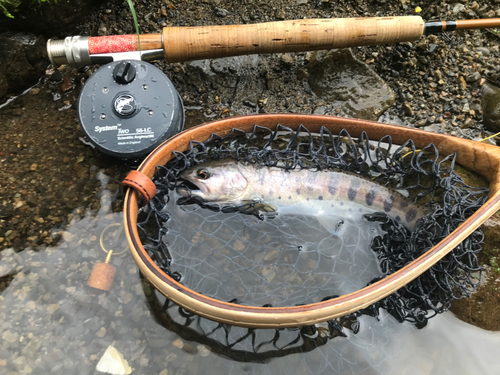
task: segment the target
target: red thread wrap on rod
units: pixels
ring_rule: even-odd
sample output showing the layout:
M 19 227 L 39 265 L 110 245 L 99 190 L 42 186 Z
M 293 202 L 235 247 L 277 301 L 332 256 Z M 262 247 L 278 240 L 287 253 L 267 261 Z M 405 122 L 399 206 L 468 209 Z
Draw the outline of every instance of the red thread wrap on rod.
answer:
M 127 52 L 137 51 L 137 35 L 114 35 L 112 36 L 90 37 L 88 41 L 89 47 L 89 51 L 90 55 L 97 54 Z

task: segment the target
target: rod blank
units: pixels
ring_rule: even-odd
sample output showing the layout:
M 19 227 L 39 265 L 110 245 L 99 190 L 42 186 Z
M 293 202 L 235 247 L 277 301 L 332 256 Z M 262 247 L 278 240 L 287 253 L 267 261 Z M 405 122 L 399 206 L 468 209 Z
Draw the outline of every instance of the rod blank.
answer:
M 424 22 L 420 16 L 405 16 L 401 17 L 378 17 L 323 19 L 308 19 L 252 24 L 190 27 L 165 27 L 161 33 L 140 35 L 142 53 L 138 53 L 137 35 L 121 35 L 94 37 L 68 37 L 63 40 L 49 40 L 47 44 L 48 55 L 54 65 L 67 64 L 79 66 L 105 63 L 117 60 L 130 58 L 130 53 L 134 53 L 135 58 L 149 61 L 160 56 L 158 52 L 163 50 L 167 62 L 177 62 L 251 54 L 300 52 L 336 48 L 386 44 L 417 40 L 424 34 L 437 34 L 462 29 L 476 29 L 492 27 L 500 27 L 500 19 L 490 19 Z

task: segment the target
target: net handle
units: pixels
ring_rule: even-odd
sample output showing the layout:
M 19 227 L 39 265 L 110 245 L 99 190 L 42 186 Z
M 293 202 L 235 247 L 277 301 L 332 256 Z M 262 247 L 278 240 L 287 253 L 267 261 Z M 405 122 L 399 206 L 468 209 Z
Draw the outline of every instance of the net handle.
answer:
M 402 144 L 411 139 L 419 149 L 433 142 L 442 155 L 446 156 L 457 151 L 457 163 L 486 177 L 490 182 L 490 196 L 486 203 L 447 237 L 424 254 L 400 270 L 377 282 L 355 292 L 322 302 L 300 306 L 280 307 L 257 307 L 234 304 L 214 299 L 195 292 L 167 276 L 151 259 L 140 242 L 137 226 L 138 205 L 137 196 L 128 190 L 125 197 L 124 210 L 125 229 L 132 254 L 142 273 L 158 290 L 175 303 L 205 318 L 233 325 L 256 328 L 282 328 L 309 325 L 340 317 L 364 308 L 391 294 L 417 277 L 446 255 L 489 218 L 500 209 L 500 185 L 499 181 L 500 161 L 500 149 L 495 146 L 416 129 L 362 120 L 316 115 L 267 114 L 235 117 L 201 125 L 180 133 L 161 145 L 150 154 L 137 169 L 150 177 L 154 175 L 156 165 L 164 165 L 173 157 L 172 151 L 187 151 L 191 140 L 204 142 L 213 132 L 222 137 L 229 134 L 233 127 L 251 133 L 255 124 L 274 130 L 279 123 L 296 131 L 301 124 L 312 132 L 319 132 L 324 125 L 332 134 L 338 134 L 342 129 L 346 129 L 352 137 L 359 137 L 364 130 L 371 140 L 379 140 L 389 134 L 395 144 Z

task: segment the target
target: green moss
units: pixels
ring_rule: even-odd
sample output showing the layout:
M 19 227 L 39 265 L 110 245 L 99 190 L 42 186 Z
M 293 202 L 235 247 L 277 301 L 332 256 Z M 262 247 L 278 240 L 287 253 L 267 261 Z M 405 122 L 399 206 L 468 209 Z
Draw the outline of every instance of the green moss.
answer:
M 500 274 L 500 252 L 498 249 L 494 249 L 490 251 L 494 253 L 497 255 L 490 255 L 489 261 L 490 265 L 494 272 Z

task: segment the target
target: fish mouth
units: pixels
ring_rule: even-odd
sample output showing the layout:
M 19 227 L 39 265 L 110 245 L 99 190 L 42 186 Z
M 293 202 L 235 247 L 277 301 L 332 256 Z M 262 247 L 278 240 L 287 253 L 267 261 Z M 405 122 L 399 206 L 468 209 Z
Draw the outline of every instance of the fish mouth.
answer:
M 191 182 L 192 181 L 184 180 L 181 185 L 176 188 L 176 192 L 185 198 L 193 197 L 194 196 L 201 197 L 202 193 L 200 189 L 196 184 Z

